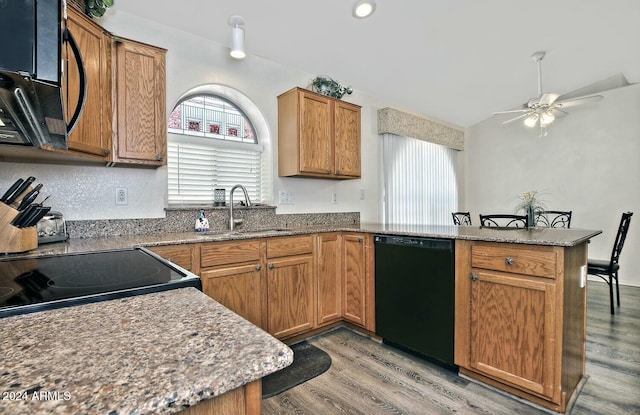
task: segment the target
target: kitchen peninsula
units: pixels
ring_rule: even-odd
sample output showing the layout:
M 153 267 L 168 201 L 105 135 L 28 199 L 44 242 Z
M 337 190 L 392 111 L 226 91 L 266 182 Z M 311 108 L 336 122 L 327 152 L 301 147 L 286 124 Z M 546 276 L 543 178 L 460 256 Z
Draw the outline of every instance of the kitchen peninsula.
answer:
M 183 410 L 185 415 L 195 415 L 222 410 L 221 414 L 259 414 L 262 377 L 288 366 L 293 360 L 292 352 L 287 346 L 193 288 L 192 287 L 5 318 L 0 326 L 0 347 L 2 358 L 0 366 L 0 414 L 22 415 L 47 414 L 163 414 L 178 413 Z M 234 408 L 234 412 L 223 412 L 230 407 Z
M 462 375 L 506 391 L 542 406 L 560 412 L 566 412 L 584 377 L 586 325 L 586 296 L 581 269 L 586 263 L 588 241 L 601 231 L 573 229 L 568 230 L 539 228 L 523 230 L 448 226 L 387 226 L 375 224 L 359 224 L 253 230 L 204 234 L 187 232 L 104 238 L 73 239 L 67 242 L 45 245 L 22 256 L 52 255 L 139 246 L 155 247 L 166 246 L 189 248 L 191 252 L 200 252 L 200 246 L 237 240 L 275 240 L 302 235 L 318 237 L 329 234 L 352 235 L 368 235 L 379 234 L 429 237 L 455 240 L 456 256 L 456 270 L 455 361 Z M 235 346 L 229 350 L 229 358 L 237 364 L 243 363 L 243 358 L 232 358 L 248 351 Z M 271 351 L 263 345 L 257 348 L 270 353 L 271 359 L 278 355 L 278 342 Z M 247 337 L 235 332 L 239 324 L 224 332 L 229 336 Z M 361 327 L 371 334 L 375 328 L 370 319 Z M 365 292 L 369 293 L 375 289 L 372 279 L 367 278 Z M 279 367 L 287 366 L 287 355 L 280 356 Z M 29 361 L 13 362 L 18 370 Z M 15 336 L 16 330 L 14 323 L 11 332 L 4 337 Z M 316 263 L 321 261 L 314 250 L 312 254 Z M 15 317 L 17 323 L 32 317 Z M 312 324 L 316 331 L 326 326 Z M 89 305 L 99 310 L 101 304 Z M 1 382 L 12 383 L 0 377 Z

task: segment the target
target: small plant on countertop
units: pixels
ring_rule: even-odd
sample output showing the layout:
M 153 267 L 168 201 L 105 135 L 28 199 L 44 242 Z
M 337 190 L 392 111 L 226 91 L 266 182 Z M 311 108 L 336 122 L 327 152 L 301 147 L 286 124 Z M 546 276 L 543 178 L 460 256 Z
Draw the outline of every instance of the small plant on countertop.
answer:
M 540 192 L 536 190 L 525 192 L 518 196 L 519 202 L 516 207 L 516 213 L 522 211 L 526 214 L 530 211 L 537 212 L 545 210 L 545 205 L 539 198 Z

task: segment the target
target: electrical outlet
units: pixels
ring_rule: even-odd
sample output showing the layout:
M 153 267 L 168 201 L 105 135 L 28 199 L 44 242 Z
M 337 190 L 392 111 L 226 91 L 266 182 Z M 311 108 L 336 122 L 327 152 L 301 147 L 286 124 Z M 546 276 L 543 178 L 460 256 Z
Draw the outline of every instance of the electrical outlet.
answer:
M 359 191 L 359 196 L 360 200 L 364 200 L 365 198 L 365 193 L 364 188 L 360 188 Z
M 337 204 L 337 194 L 338 193 L 334 192 L 332 194 L 332 202 L 333 204 Z
M 120 188 L 116 188 L 115 195 L 115 204 L 118 205 L 128 205 L 128 195 L 127 188 L 125 187 L 118 187 Z
M 295 203 L 295 193 L 293 192 L 283 191 L 279 191 L 279 204 L 284 205 L 294 205 Z

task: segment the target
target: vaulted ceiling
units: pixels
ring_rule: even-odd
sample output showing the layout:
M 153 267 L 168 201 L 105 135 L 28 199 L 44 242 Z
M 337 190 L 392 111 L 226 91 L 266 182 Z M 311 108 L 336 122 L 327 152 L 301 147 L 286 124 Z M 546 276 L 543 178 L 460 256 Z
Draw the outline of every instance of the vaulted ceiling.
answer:
M 463 127 L 472 125 L 489 117 L 492 112 L 518 107 L 537 94 L 536 64 L 529 56 L 538 49 L 548 52 L 542 63 L 544 92 L 564 94 L 621 73 L 632 83 L 640 82 L 640 0 L 377 0 L 377 9 L 371 17 L 359 20 L 352 17 L 351 10 L 354 0 L 226 0 L 141 0 L 129 1 L 119 0 L 108 13 L 128 12 L 225 45 L 229 44 L 231 29 L 226 23 L 229 15 L 238 14 L 245 19 L 246 52 L 313 74 L 325 75 L 383 101 Z

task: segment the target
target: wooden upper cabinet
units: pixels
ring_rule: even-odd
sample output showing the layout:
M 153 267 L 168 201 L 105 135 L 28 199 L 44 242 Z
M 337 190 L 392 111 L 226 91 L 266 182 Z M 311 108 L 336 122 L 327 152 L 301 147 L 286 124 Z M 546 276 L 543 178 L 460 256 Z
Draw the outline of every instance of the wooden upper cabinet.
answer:
M 359 178 L 361 174 L 361 107 L 300 88 L 294 88 L 278 97 L 278 135 L 279 175 L 333 178 L 340 179 Z
M 335 101 L 335 110 L 334 114 L 335 120 L 335 144 L 334 148 L 335 154 L 335 173 L 340 176 L 361 177 L 361 112 L 360 107 L 340 101 Z
M 84 109 L 73 132 L 68 139 L 68 147 L 71 152 L 76 152 L 109 161 L 112 147 L 112 85 L 110 36 L 102 28 L 81 12 L 69 6 L 67 25 L 78 45 L 81 53 L 85 69 L 86 79 L 86 100 Z M 65 59 L 65 66 L 63 90 L 65 116 L 68 123 L 77 108 L 80 91 L 80 77 L 77 63 L 74 54 L 66 43 L 63 52 Z
M 166 67 L 165 62 L 166 50 L 127 39 L 115 38 L 116 57 L 115 61 L 116 73 L 116 108 L 117 126 L 114 162 L 140 164 L 158 166 L 166 164 Z

